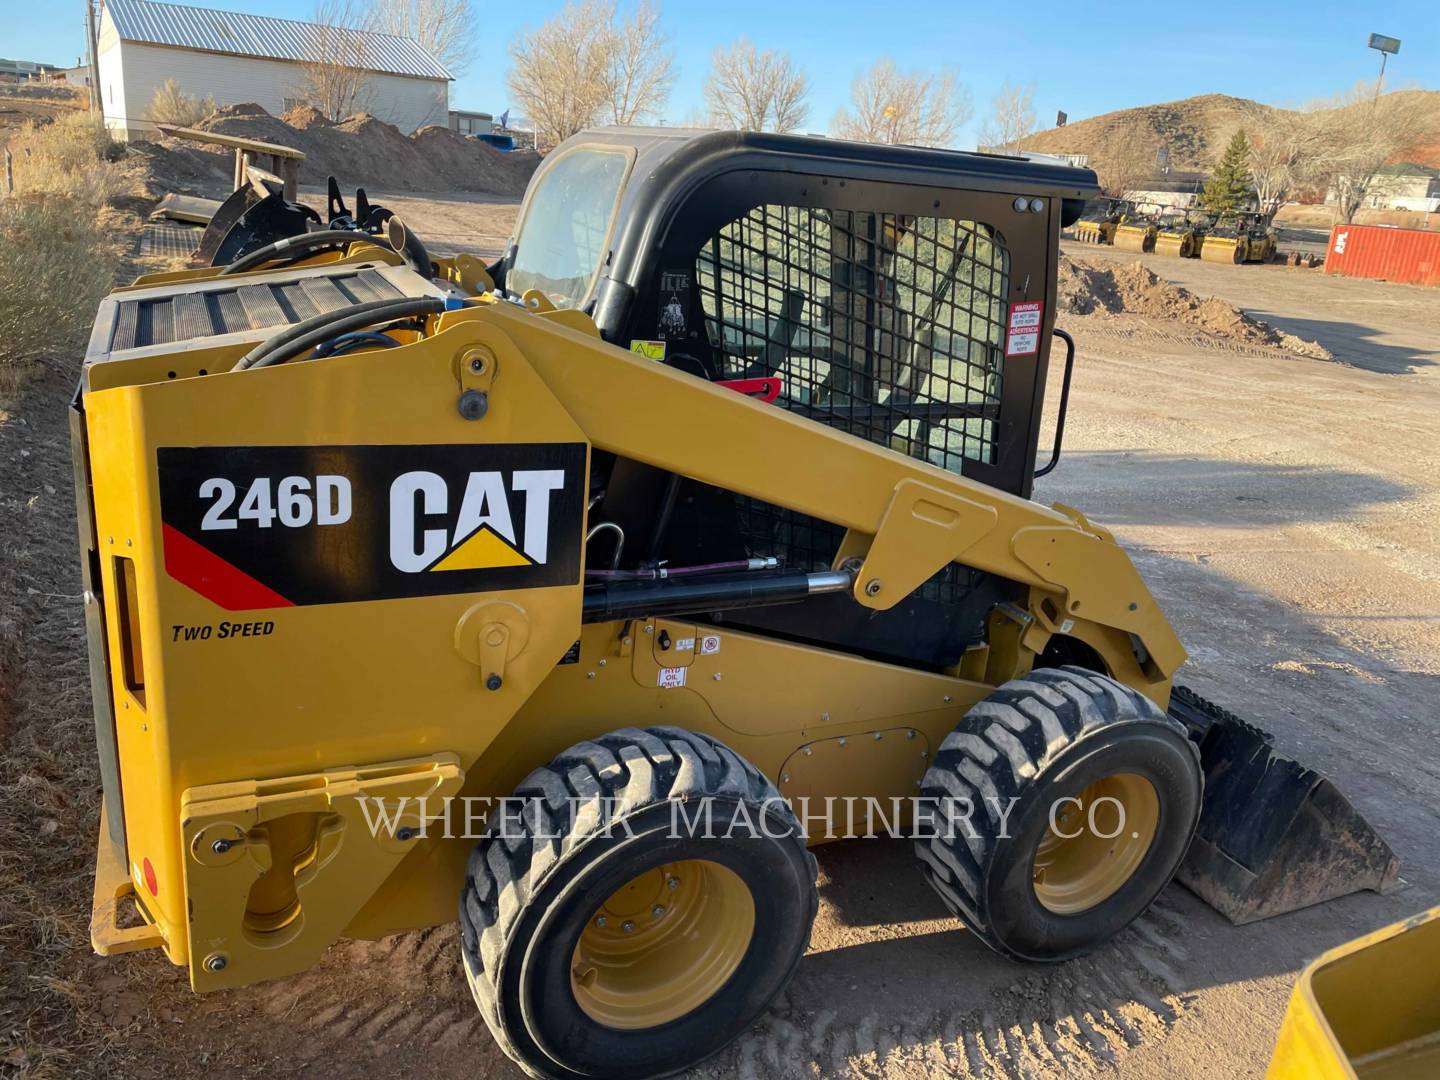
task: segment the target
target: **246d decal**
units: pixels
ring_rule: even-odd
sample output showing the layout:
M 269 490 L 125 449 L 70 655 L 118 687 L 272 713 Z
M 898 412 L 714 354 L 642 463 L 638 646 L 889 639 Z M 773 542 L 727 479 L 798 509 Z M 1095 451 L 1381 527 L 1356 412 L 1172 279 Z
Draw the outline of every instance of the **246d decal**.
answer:
M 229 611 L 443 594 L 495 591 L 574 584 L 579 580 L 586 454 L 584 444 L 512 444 L 500 445 L 161 448 L 157 450 L 166 573 Z

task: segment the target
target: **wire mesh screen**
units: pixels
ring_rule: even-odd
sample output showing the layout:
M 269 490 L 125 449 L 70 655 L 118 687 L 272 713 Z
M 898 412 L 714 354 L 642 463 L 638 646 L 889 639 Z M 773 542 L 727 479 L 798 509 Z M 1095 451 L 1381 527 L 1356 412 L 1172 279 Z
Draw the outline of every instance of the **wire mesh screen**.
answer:
M 995 460 L 1009 263 L 1008 253 L 991 229 L 969 220 L 766 205 L 725 226 L 699 253 L 696 274 L 710 343 L 719 358 L 722 378 L 781 377 L 780 406 L 957 473 L 966 458 L 992 465 Z

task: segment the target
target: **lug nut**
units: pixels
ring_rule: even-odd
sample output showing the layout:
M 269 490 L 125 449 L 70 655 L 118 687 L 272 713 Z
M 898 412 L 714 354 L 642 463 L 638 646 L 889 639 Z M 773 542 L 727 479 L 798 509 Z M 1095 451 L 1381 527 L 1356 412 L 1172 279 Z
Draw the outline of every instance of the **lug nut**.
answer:
M 608 920 L 604 915 L 596 916 L 595 924 L 598 928 L 602 928 L 606 926 Z
M 622 931 L 627 934 L 633 932 L 635 928 L 633 921 L 627 920 L 622 923 Z
M 650 910 L 653 917 L 658 918 L 662 917 L 666 912 L 666 908 L 662 905 L 657 904 Z
M 667 878 L 667 886 L 671 891 L 678 889 L 680 882 L 679 877 L 671 876 Z

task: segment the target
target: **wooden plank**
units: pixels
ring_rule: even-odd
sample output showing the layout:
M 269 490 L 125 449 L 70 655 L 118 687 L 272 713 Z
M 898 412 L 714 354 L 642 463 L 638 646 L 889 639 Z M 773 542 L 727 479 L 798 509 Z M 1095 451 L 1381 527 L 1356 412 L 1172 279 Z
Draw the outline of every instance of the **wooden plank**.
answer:
M 283 196 L 286 201 L 295 202 L 298 198 L 298 186 L 299 162 L 294 159 L 283 159 L 281 163 L 281 171 L 283 178 Z
M 157 124 L 158 129 L 164 134 L 184 140 L 232 148 L 256 154 L 269 154 L 282 158 L 298 161 L 304 161 L 305 153 L 298 149 L 278 144 L 167 124 Z
M 160 217 L 175 221 L 205 225 L 210 221 L 221 205 L 220 201 L 168 193 L 162 198 L 150 217 Z

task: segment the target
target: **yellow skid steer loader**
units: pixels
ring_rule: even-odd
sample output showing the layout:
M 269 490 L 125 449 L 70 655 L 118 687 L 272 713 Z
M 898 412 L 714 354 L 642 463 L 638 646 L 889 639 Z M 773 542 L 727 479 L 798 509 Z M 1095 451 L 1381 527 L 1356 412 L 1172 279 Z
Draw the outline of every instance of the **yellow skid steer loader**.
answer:
M 1054 324 L 1059 233 L 1097 191 L 1093 172 L 1002 157 L 763 134 L 611 129 L 580 134 L 550 154 L 530 185 L 510 247 L 497 262 L 435 257 L 401 221 L 376 209 L 318 232 L 231 235 L 223 264 L 142 278 L 101 303 L 72 411 L 84 592 L 103 794 L 92 937 L 101 954 L 159 947 L 204 992 L 304 971 L 339 937 L 376 938 L 459 918 L 465 974 L 497 1043 L 535 1077 L 667 1075 L 716 1053 L 756 1019 L 796 970 L 818 908 L 812 844 L 877 825 L 913 837 L 922 877 L 978 939 L 1015 960 L 1060 961 L 1097 946 L 1134 920 L 1175 875 L 1238 922 L 1393 882 L 1396 857 L 1328 781 L 1281 755 L 1258 729 L 1172 684 L 1186 651 L 1119 543 L 1079 510 L 1032 501 L 1032 484 L 1058 461 L 1075 347 Z M 1041 409 L 1055 340 L 1063 344 L 1056 439 L 1040 453 Z

